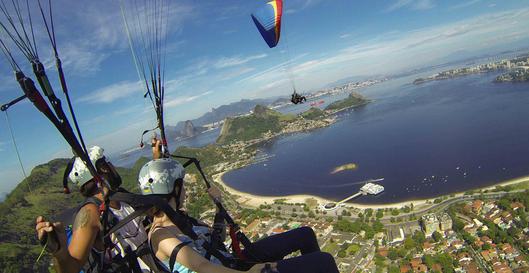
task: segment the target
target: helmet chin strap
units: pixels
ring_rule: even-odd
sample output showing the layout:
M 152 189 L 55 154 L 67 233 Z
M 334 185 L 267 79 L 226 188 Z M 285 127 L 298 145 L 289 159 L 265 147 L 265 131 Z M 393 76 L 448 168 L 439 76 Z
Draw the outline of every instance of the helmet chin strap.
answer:
M 183 179 L 178 179 L 175 184 L 176 187 L 178 184 L 178 191 L 177 191 L 175 196 L 176 210 L 179 210 L 180 208 L 180 201 L 183 185 Z

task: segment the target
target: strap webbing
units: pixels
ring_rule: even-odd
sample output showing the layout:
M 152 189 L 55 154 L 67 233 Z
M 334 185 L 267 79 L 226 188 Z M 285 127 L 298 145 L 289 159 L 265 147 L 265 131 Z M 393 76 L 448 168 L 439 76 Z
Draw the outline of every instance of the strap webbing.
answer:
M 105 233 L 105 237 L 110 236 L 110 234 L 114 233 L 121 228 L 136 218 L 144 214 L 149 208 L 150 207 L 143 207 L 137 209 L 132 213 L 126 217 L 122 219 L 119 223 L 113 226 L 109 231 Z
M 176 258 L 179 251 L 185 246 L 191 243 L 192 242 L 183 242 L 179 244 L 172 250 L 169 261 L 169 267 L 171 271 L 172 272 L 173 272 L 175 263 L 176 263 Z

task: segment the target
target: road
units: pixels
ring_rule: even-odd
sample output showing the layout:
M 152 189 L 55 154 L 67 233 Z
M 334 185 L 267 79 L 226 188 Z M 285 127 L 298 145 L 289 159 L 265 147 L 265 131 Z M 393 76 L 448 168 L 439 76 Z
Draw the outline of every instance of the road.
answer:
M 438 211 L 446 209 L 449 206 L 455 203 L 463 201 L 468 201 L 483 197 L 485 199 L 498 199 L 507 194 L 522 192 L 526 190 L 515 190 L 517 191 L 502 192 L 476 193 L 472 195 L 463 195 L 449 198 L 429 207 L 407 213 L 402 213 L 397 216 L 385 216 L 380 222 L 389 227 L 412 223 L 416 223 L 419 218 L 423 215 L 434 211 Z M 298 214 L 305 214 L 309 213 L 305 211 L 299 206 L 287 204 L 271 204 L 272 208 L 271 212 L 277 213 L 278 212 L 283 216 L 290 217 L 294 212 Z M 337 210 L 335 213 L 317 214 L 315 218 L 328 217 L 337 217 L 341 215 Z M 341 216 L 352 221 L 359 219 L 356 214 L 351 216 Z M 389 220 L 393 217 L 400 219 L 404 219 L 404 221 L 393 223 Z M 414 214 L 416 220 L 406 220 Z M 281 210 L 277 210 L 278 206 L 280 206 Z M 372 213 L 376 214 L 376 210 Z M 298 220 L 304 220 L 299 218 L 298 218 Z
M 479 193 L 471 195 L 464 195 L 452 198 L 447 199 L 443 201 L 438 204 L 434 204 L 433 206 L 420 210 L 404 214 L 400 214 L 395 218 L 401 218 L 405 219 L 414 214 L 418 219 L 423 215 L 429 213 L 433 211 L 437 211 L 442 210 L 451 205 L 458 202 L 465 201 L 473 200 L 479 198 L 483 195 L 484 199 L 498 199 L 502 197 L 507 194 L 515 193 L 519 192 L 523 192 L 526 190 L 516 190 L 518 191 L 504 192 L 482 193 L 484 194 Z M 387 219 L 382 219 L 381 222 L 386 226 L 392 226 L 405 224 L 406 223 L 415 222 L 418 220 L 406 221 L 402 221 L 398 223 L 392 223 Z

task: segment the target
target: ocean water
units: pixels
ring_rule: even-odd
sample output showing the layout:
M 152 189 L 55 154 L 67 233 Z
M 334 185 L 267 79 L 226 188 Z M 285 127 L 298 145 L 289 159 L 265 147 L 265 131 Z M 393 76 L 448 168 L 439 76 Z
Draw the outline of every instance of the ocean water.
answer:
M 353 201 L 360 203 L 387 203 L 432 197 L 494 184 L 504 180 L 529 174 L 529 83 L 497 84 L 491 82 L 499 73 L 489 73 L 442 81 L 431 82 L 418 86 L 411 83 L 416 76 L 389 81 L 364 89 L 361 93 L 374 100 L 371 104 L 340 115 L 337 123 L 327 128 L 282 137 L 262 145 L 260 153 L 272 156 L 269 160 L 227 173 L 224 177 L 226 183 L 237 190 L 265 196 L 275 196 L 295 194 L 308 194 L 339 200 L 357 192 L 365 180 L 384 178 L 380 183 L 386 190 L 378 196 L 363 196 Z M 353 162 L 359 166 L 357 170 L 330 174 L 336 166 Z

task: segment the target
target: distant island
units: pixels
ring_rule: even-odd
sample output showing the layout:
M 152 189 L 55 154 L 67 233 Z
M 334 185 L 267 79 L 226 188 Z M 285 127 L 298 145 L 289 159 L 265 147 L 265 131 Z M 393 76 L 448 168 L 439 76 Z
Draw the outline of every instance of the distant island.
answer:
M 365 98 L 365 97 L 358 93 L 352 92 L 348 97 L 342 100 L 337 101 L 330 104 L 325 108 L 326 111 L 335 113 L 341 111 L 351 108 L 361 106 L 366 104 L 370 102 L 371 101 Z
M 529 57 L 524 56 L 508 60 L 505 59 L 500 61 L 477 65 L 478 66 L 459 68 L 443 71 L 425 78 L 418 78 L 413 81 L 413 84 L 420 84 L 432 81 L 442 80 L 465 76 L 474 74 L 491 72 L 501 70 L 506 70 L 510 72 L 498 77 L 495 82 L 526 81 L 527 79 L 529 64 Z
M 329 105 L 323 110 L 314 107 L 298 115 L 286 115 L 258 104 L 250 114 L 225 119 L 224 123 L 217 141 L 218 144 L 226 144 L 241 141 L 251 144 L 278 136 L 284 134 L 310 130 L 327 126 L 334 123 L 334 114 L 340 111 L 364 105 L 371 101 L 357 93 L 353 92 L 346 98 L 335 102 Z
M 347 163 L 349 164 L 340 165 L 342 166 L 337 166 L 331 173 L 331 174 L 335 174 L 343 171 L 350 170 L 356 170 L 358 167 L 358 165 L 354 163 Z

